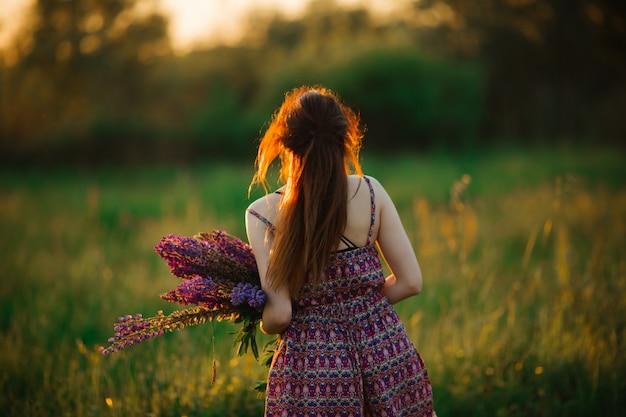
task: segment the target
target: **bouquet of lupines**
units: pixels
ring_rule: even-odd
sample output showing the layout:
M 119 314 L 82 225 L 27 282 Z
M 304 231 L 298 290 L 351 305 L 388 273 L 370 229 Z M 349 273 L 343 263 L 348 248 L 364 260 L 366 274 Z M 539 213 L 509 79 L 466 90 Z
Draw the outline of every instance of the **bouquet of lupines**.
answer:
M 160 310 L 155 317 L 144 318 L 141 314 L 120 317 L 114 327 L 115 336 L 108 340 L 109 346 L 100 348 L 101 352 L 106 355 L 142 341 L 157 337 L 167 332 L 210 321 L 227 319 L 242 325 L 237 337 L 239 355 L 245 354 L 250 346 L 255 357 L 259 358 L 255 335 L 262 315 L 262 310 L 266 297 L 261 287 L 257 266 L 251 247 L 240 239 L 219 230 L 209 233 L 201 233 L 193 237 L 174 235 L 164 236 L 155 248 L 158 255 L 166 261 L 173 275 L 183 281 L 175 288 L 160 296 L 163 300 L 191 307 L 165 315 Z

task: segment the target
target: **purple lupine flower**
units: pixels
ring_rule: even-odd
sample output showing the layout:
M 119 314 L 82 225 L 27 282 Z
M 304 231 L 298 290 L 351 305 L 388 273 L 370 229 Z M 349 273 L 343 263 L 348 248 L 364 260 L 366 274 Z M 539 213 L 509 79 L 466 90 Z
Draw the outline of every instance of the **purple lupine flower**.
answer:
M 211 296 L 217 288 L 217 285 L 210 279 L 212 278 L 197 276 L 193 278 L 185 280 L 177 286 L 177 291 L 185 300 L 186 298 L 188 304 L 201 304 L 206 298 L 210 298 Z
M 259 308 L 263 306 L 266 302 L 267 298 L 265 293 L 262 289 L 258 288 L 251 298 L 248 300 L 248 304 L 252 307 L 255 308 Z
M 165 260 L 170 268 L 172 274 L 183 279 L 191 278 L 195 275 L 212 276 L 214 280 L 230 287 L 238 282 L 258 282 L 258 272 L 251 247 L 239 239 L 220 231 L 215 231 L 210 234 L 200 234 L 196 238 L 174 235 L 164 236 L 155 248 L 157 254 Z
M 124 318 L 123 325 L 116 324 L 117 331 L 114 337 L 108 340 L 109 346 L 106 348 L 100 346 L 99 351 L 104 355 L 106 355 L 117 352 L 125 348 L 149 339 L 158 337 L 162 335 L 167 331 L 179 330 L 191 325 L 196 325 L 222 316 L 221 312 L 206 308 L 197 306 L 181 311 L 176 311 L 166 316 L 160 311 L 155 317 L 145 318 L 136 316 L 129 319 Z
M 105 355 L 116 352 L 124 348 L 148 339 L 158 337 L 166 332 L 211 320 L 229 319 L 236 323 L 244 322 L 245 326 L 240 330 L 240 343 L 239 353 L 245 352 L 249 342 L 255 346 L 254 334 L 261 317 L 261 307 L 266 303 L 266 295 L 261 288 L 257 266 L 251 246 L 239 239 L 222 231 L 217 230 L 210 233 L 202 233 L 192 238 L 178 235 L 165 235 L 155 248 L 158 255 L 166 261 L 173 275 L 184 280 L 174 289 L 160 296 L 163 300 L 193 306 L 184 310 L 175 311 L 167 317 L 161 312 L 155 317 L 143 318 L 141 314 L 121 316 L 114 326 L 114 337 L 109 339 L 109 347 L 99 349 Z
M 228 297 L 223 295 L 218 291 L 219 287 L 212 279 L 207 277 L 196 276 L 194 278 L 185 280 L 177 286 L 177 288 L 161 295 L 161 298 L 166 301 L 187 305 L 193 304 L 213 309 L 228 308 Z
M 241 305 L 246 304 L 254 308 L 260 307 L 265 304 L 266 298 L 265 294 L 261 288 L 252 284 L 248 283 L 238 283 L 233 289 L 231 295 L 231 301 L 233 305 L 237 307 Z
M 253 286 L 249 283 L 239 283 L 232 289 L 231 296 L 231 301 L 234 306 L 239 306 L 246 303 L 250 296 L 250 292 L 252 291 Z
M 223 231 L 219 230 L 216 230 L 210 233 L 202 233 L 197 236 L 198 238 L 207 243 L 208 247 L 214 249 L 218 252 L 238 262 L 251 271 L 258 272 L 256 261 L 251 246 L 242 240 Z
M 202 273 L 203 271 L 201 258 L 206 248 L 206 245 L 194 238 L 170 234 L 162 238 L 155 248 L 158 255 L 165 260 L 170 268 L 172 274 L 180 278 L 188 278 Z
M 102 347 L 98 350 L 105 355 L 116 352 L 130 345 L 137 343 L 142 340 L 146 340 L 151 337 L 154 332 L 150 331 L 152 319 L 144 319 L 141 314 L 137 314 L 134 316 L 128 315 L 119 318 L 117 323 L 114 326 L 115 336 L 108 339 L 109 347 L 105 349 Z

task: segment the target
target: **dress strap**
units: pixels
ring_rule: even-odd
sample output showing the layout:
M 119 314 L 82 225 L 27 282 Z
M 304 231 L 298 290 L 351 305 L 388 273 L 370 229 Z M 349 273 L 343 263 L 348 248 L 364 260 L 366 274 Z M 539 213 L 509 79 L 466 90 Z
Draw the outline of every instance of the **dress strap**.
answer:
M 374 190 L 369 178 L 367 176 L 363 176 L 368 185 L 370 191 L 371 209 L 371 218 L 367 241 L 366 246 L 368 246 L 372 243 L 371 240 L 373 234 L 375 222 L 375 195 Z
M 343 234 L 340 239 L 348 248 L 353 249 L 358 247 L 351 241 L 346 237 Z
M 268 226 L 268 227 L 272 232 L 275 231 L 275 226 L 266 218 L 254 210 L 252 209 L 248 209 L 248 212 L 259 219 L 261 221 Z

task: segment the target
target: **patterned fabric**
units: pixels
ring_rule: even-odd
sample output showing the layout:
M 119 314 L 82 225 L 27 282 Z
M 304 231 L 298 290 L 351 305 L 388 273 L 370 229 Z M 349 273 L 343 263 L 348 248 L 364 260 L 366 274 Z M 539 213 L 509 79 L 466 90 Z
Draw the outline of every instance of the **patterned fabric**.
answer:
M 389 301 L 381 292 L 385 279 L 378 250 L 370 241 L 375 213 L 373 188 L 366 177 L 372 197 L 372 222 L 367 246 L 342 250 L 333 255 L 324 281 L 315 288 L 306 284 L 293 302 L 293 316 L 290 326 L 281 336 L 275 352 L 268 377 L 265 417 L 401 417 L 434 415 L 430 380 L 422 359 L 407 335 L 403 325 Z
M 259 219 L 261 221 L 270 229 L 270 231 L 274 232 L 275 228 L 275 226 L 266 218 L 254 210 L 252 209 L 248 209 L 248 212 Z

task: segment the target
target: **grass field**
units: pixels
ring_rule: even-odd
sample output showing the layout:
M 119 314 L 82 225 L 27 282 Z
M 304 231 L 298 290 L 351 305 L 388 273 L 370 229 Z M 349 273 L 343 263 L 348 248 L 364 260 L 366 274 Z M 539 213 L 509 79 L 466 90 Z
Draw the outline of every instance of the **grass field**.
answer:
M 420 296 L 396 305 L 430 372 L 439 416 L 619 416 L 626 407 L 626 172 L 623 153 L 610 150 L 498 151 L 451 157 L 440 153 L 428 156 L 364 157 L 364 172 L 380 179 L 395 200 L 417 252 L 424 274 L 424 291 Z M 0 286 L 0 411 L 5 416 L 262 416 L 263 403 L 250 388 L 265 377 L 265 369 L 250 357 L 236 358 L 229 323 L 215 324 L 217 377 L 212 385 L 212 327 L 210 323 L 167 335 L 105 358 L 96 351 L 111 336 L 113 323 L 119 315 L 173 310 L 176 306 L 161 301 L 158 296 L 178 284 L 152 249 L 163 234 L 190 234 L 219 228 L 244 237 L 243 212 L 248 203 L 247 190 L 252 168 L 241 164 L 209 163 L 203 166 L 82 170 L 0 171 L 0 214 L 2 279 Z

